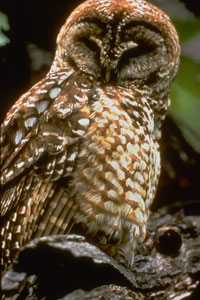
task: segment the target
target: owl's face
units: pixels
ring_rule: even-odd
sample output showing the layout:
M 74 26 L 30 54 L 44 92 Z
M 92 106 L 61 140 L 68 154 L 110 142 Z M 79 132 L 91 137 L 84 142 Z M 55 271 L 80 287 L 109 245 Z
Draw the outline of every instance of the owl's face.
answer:
M 111 0 L 105 1 L 92 1 L 90 0 L 85 2 L 76 9 L 67 20 L 58 37 L 58 47 L 57 58 L 65 64 L 70 64 L 76 70 L 93 76 L 102 82 L 132 88 L 149 89 L 149 87 L 160 91 L 168 86 L 175 74 L 178 66 L 179 52 L 178 40 L 176 32 L 167 15 L 166 15 L 157 8 L 150 4 L 140 0 L 135 0 L 115 1 Z

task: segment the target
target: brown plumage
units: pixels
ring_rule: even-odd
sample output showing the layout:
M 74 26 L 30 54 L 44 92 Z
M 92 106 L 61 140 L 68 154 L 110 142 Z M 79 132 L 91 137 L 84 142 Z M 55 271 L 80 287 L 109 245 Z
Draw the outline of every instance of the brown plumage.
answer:
M 2 188 L 1 215 L 2 263 L 5 269 L 11 263 L 21 247 L 33 238 L 47 235 L 69 233 L 77 223 L 87 238 L 111 255 L 118 259 L 122 256 L 132 265 L 135 246 L 144 240 L 150 205 L 155 195 L 160 171 L 160 159 L 159 148 L 160 128 L 169 104 L 169 87 L 177 71 L 180 50 L 176 32 L 168 17 L 161 10 L 142 0 L 107 0 L 88 0 L 73 11 L 58 35 L 56 55 L 50 71 L 47 76 L 23 95 L 9 111 L 2 126 L 1 149 L 1 180 Z

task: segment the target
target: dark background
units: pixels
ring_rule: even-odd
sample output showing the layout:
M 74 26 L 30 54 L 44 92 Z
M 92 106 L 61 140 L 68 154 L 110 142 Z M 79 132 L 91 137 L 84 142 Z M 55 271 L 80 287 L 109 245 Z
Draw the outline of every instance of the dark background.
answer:
M 61 26 L 64 24 L 66 18 L 75 7 L 83 1 L 72 0 L 74 1 L 59 0 L 9 0 L 5 0 L 4 2 L 0 1 L 0 10 L 7 15 L 10 27 L 9 31 L 5 32 L 6 36 L 10 39 L 10 43 L 5 46 L 0 48 L 0 113 L 1 123 L 10 106 L 18 99 L 18 97 L 22 94 L 38 80 L 42 78 L 49 68 L 49 66 L 46 66 L 46 70 L 40 70 L 40 76 L 34 76 L 37 74 L 32 74 L 30 55 L 28 50 L 28 46 L 30 43 L 36 45 L 44 50 L 49 51 L 53 60 L 56 44 L 56 38 Z

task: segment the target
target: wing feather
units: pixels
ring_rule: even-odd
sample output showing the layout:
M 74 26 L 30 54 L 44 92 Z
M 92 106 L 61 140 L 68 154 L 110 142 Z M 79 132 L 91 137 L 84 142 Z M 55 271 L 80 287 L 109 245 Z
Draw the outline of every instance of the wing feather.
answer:
M 42 123 L 46 121 L 51 113 L 51 108 L 59 96 L 60 93 L 73 71 L 69 68 L 65 68 L 56 74 L 52 73 L 35 85 L 26 93 L 22 96 L 19 99 L 11 108 L 7 114 L 5 120 L 1 126 L 1 137 L 0 141 L 1 153 L 1 172 L 6 172 L 2 174 L 4 180 L 0 183 L 3 185 L 12 180 L 22 172 L 24 171 L 24 167 L 28 168 L 36 162 L 41 156 L 41 152 L 36 152 L 33 161 L 28 153 L 32 154 L 31 149 L 42 149 L 41 142 L 36 137 Z M 26 159 L 27 157 L 26 164 L 17 158 L 23 153 L 27 152 Z M 52 114 L 53 112 L 55 118 L 59 115 L 59 111 L 53 107 Z M 22 168 L 20 172 L 15 169 L 13 165 L 14 162 L 19 165 L 18 169 Z M 71 109 L 63 118 L 72 113 Z M 65 80 L 61 81 L 60 78 L 64 78 L 65 73 Z M 68 99 L 65 99 L 65 105 Z M 59 81 L 61 85 L 57 85 Z M 34 143 L 38 143 L 38 147 Z M 12 177 L 8 176 L 9 173 Z
M 1 149 L 1 183 L 2 187 L 1 208 L 2 239 L 4 244 L 2 249 L 5 264 L 9 264 L 16 252 L 32 238 L 52 234 L 61 234 L 69 231 L 73 223 L 73 219 L 77 206 L 69 196 L 69 179 L 73 172 L 84 135 L 90 125 L 90 105 L 88 105 L 88 90 L 81 89 L 78 83 L 79 78 L 67 69 L 70 74 L 67 80 L 66 70 L 48 76 L 20 98 L 10 110 L 2 126 Z

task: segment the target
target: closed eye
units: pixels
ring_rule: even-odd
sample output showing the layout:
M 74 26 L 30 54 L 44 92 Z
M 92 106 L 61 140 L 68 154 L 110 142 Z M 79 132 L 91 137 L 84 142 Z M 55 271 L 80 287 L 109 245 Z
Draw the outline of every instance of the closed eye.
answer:
M 87 70 L 90 74 L 97 75 L 99 72 L 100 64 L 100 60 L 101 50 L 98 44 L 98 41 L 88 38 L 84 36 L 80 36 L 82 37 L 77 37 L 75 42 L 76 48 L 76 56 L 75 63 L 78 63 L 78 68 L 84 70 L 88 69 Z
M 123 68 L 128 68 L 128 74 L 126 73 L 129 78 L 133 78 L 132 77 L 131 73 L 135 73 L 136 69 L 140 67 L 141 65 L 141 68 L 149 55 L 149 58 L 155 49 L 155 47 L 156 46 L 145 43 L 141 43 L 137 46 L 132 48 L 130 48 L 124 51 L 123 52 L 121 56 L 120 60 L 118 64 L 118 70 L 126 70 Z
M 150 54 L 154 49 L 155 48 L 151 45 L 147 44 L 140 44 L 137 46 L 124 51 L 122 55 L 120 60 L 120 64 L 123 64 L 127 62 L 131 59 L 133 58 L 137 58 L 147 54 Z
M 80 41 L 91 51 L 99 55 L 100 55 L 100 49 L 96 42 L 91 40 L 87 38 L 81 38 L 81 39 Z

